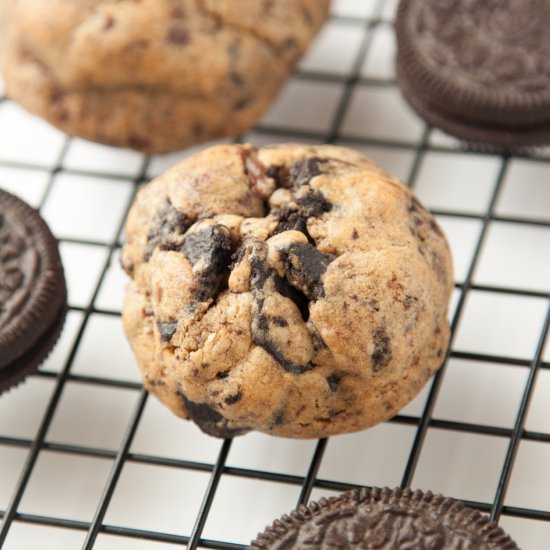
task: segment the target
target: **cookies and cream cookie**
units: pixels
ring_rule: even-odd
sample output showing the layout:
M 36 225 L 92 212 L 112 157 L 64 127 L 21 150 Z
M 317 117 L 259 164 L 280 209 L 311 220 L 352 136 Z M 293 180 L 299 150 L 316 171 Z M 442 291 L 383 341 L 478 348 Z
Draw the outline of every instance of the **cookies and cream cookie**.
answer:
M 246 144 L 212 147 L 180 163 L 140 191 L 128 217 L 122 264 L 132 279 L 127 290 L 124 308 L 125 329 L 149 390 L 178 415 L 192 419 L 205 431 L 216 436 L 232 436 L 252 429 L 282 436 L 311 438 L 363 429 L 393 416 L 416 395 L 442 362 L 449 336 L 447 309 L 453 281 L 450 251 L 439 225 L 407 188 L 355 151 L 333 146 L 276 145 L 258 149 Z

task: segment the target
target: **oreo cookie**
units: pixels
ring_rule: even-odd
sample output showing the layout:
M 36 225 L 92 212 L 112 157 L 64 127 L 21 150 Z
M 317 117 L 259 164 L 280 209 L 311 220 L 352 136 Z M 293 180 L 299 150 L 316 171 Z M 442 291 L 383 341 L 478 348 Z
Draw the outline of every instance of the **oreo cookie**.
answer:
M 0 190 L 0 393 L 19 382 L 37 369 L 57 342 L 65 320 L 67 305 L 67 293 L 65 280 L 56 240 L 37 211 L 13 195 Z
M 397 77 L 403 95 L 414 109 L 430 124 L 467 142 L 507 150 L 514 150 L 550 143 L 550 59 L 547 54 L 550 49 L 550 35 L 547 31 L 547 22 L 550 18 L 550 0 L 401 0 L 395 24 L 397 39 Z
M 383 488 L 362 488 L 303 506 L 277 520 L 261 534 L 256 539 L 251 545 L 251 550 L 323 550 L 342 549 L 411 550 L 415 549 L 446 550 L 456 549 L 467 550 L 519 550 L 515 542 L 485 515 L 476 510 L 464 508 L 458 501 L 428 492 Z

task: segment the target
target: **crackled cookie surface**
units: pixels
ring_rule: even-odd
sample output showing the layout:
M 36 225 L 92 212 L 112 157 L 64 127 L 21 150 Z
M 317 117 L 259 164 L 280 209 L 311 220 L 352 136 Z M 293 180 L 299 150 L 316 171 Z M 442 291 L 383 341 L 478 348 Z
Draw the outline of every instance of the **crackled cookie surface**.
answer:
M 144 377 L 146 387 L 178 415 L 193 419 L 204 432 L 223 437 L 258 430 L 280 436 L 310 438 L 363 429 L 391 417 L 415 396 L 441 364 L 448 340 L 447 306 L 452 286 L 452 266 L 448 246 L 439 226 L 405 186 L 377 168 L 366 157 L 348 149 L 330 146 L 279 145 L 256 149 L 246 144 L 212 147 L 184 161 L 140 190 L 129 216 L 122 264 L 132 279 L 127 290 L 123 314 L 126 331 Z
M 236 134 L 252 126 L 267 107 L 327 17 L 329 0 L 0 0 L 0 71 L 6 81 L 8 94 L 30 111 L 43 117 L 66 132 L 100 142 L 152 152 L 168 151 L 217 137 Z

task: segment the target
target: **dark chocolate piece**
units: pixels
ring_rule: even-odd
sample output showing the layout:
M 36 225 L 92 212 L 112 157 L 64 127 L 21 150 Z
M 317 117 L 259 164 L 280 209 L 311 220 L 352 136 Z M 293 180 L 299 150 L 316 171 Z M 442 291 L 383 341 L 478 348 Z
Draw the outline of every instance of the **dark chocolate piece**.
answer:
M 328 499 L 324 498 L 307 506 L 303 506 L 277 520 L 252 542 L 250 550 L 361 550 L 365 549 L 382 550 L 520 550 L 513 540 L 498 526 L 477 510 L 464 508 L 458 501 L 428 492 L 383 488 L 361 488 Z
M 169 342 L 177 329 L 177 322 L 157 322 L 158 325 L 160 336 L 161 341 L 165 342 Z
M 319 190 L 312 190 L 296 200 L 297 203 L 306 217 L 318 217 L 324 213 L 328 212 L 332 209 L 332 205 Z
M 279 365 L 287 371 L 294 374 L 301 374 L 315 367 L 311 364 L 303 365 L 287 360 L 279 347 L 269 337 L 269 325 L 268 318 L 260 311 L 263 306 L 263 300 L 258 306 L 260 312 L 254 317 L 252 325 L 252 338 L 254 343 L 262 348 L 272 356 Z
M 302 292 L 289 284 L 286 279 L 283 279 L 277 276 L 274 276 L 274 287 L 277 292 L 292 301 L 296 306 L 300 312 L 303 320 L 307 322 L 309 318 L 309 298 Z
M 311 217 L 317 217 L 331 210 L 332 205 L 319 190 L 310 190 L 308 193 L 296 200 L 297 208 L 285 205 L 277 211 L 276 216 L 278 220 L 278 224 L 273 234 L 277 234 L 284 231 L 293 230 L 299 231 L 306 235 L 310 244 L 315 245 L 315 242 L 309 233 L 307 227 L 307 219 Z
M 292 287 L 283 279 L 277 276 L 275 272 L 266 265 L 267 247 L 265 243 L 255 242 L 250 252 L 250 262 L 252 270 L 250 282 L 256 305 L 256 311 L 252 323 L 252 339 L 255 344 L 261 347 L 274 358 L 281 367 L 294 374 L 300 374 L 313 368 L 313 364 L 303 365 L 287 360 L 277 344 L 272 341 L 269 334 L 269 327 L 270 319 L 263 313 L 264 299 L 264 287 L 271 278 L 274 289 L 284 296 L 294 301 L 306 321 L 309 316 L 308 300 L 302 293 Z M 273 323 L 277 326 L 277 320 Z
M 340 374 L 334 373 L 336 374 L 329 375 L 326 379 L 331 392 L 336 392 L 338 388 L 338 386 L 342 377 Z
M 189 31 L 185 27 L 179 26 L 174 26 L 169 29 L 167 36 L 167 41 L 172 44 L 180 47 L 186 45 L 190 42 L 190 38 Z
M 288 206 L 284 206 L 277 212 L 278 223 L 273 235 L 286 231 L 295 230 L 303 233 L 307 236 L 309 241 L 310 238 L 307 228 L 307 219 L 298 211 Z
M 400 3 L 396 21 L 398 51 L 397 60 L 397 75 L 402 92 L 413 108 L 431 124 L 461 139 L 478 145 L 510 150 L 550 142 L 550 71 L 541 68 L 547 66 L 546 52 L 550 46 L 550 36 L 545 28 L 550 14 L 550 0 L 503 0 L 495 3 L 484 0 L 456 0 L 452 3 L 433 0 L 407 0 Z
M 373 336 L 374 350 L 371 356 L 372 362 L 372 368 L 375 373 L 385 368 L 390 363 L 392 356 L 392 351 L 391 340 L 383 327 L 379 327 L 374 331 Z
M 310 244 L 292 244 L 284 256 L 284 261 L 286 277 L 290 284 L 300 290 L 312 301 L 324 296 L 324 288 L 321 280 L 332 258 L 318 251 L 315 247 Z
M 181 238 L 193 222 L 190 218 L 176 208 L 167 200 L 165 207 L 159 211 L 147 236 L 147 241 L 144 252 L 144 261 L 149 260 L 155 249 L 158 247 L 162 250 L 176 250 L 181 244 Z
M 197 292 L 197 300 L 204 301 L 216 296 L 220 291 L 226 282 L 229 274 L 229 269 L 233 252 L 233 245 L 229 231 L 225 226 L 218 224 L 187 234 L 181 250 L 193 265 L 201 263 L 198 269 L 200 286 Z
M 316 157 L 311 157 L 295 162 L 290 168 L 287 181 L 285 187 L 296 189 L 304 185 L 307 185 L 315 177 L 321 174 L 320 164 L 324 162 L 323 159 Z
M 0 190 L 0 392 L 19 382 L 38 368 L 56 343 L 64 323 L 67 305 L 67 293 L 64 275 L 56 241 L 38 212 L 13 195 Z
M 190 419 L 205 433 L 212 436 L 222 438 L 229 438 L 246 433 L 248 429 L 239 429 L 231 428 L 229 422 L 223 416 L 208 405 L 203 403 L 196 403 L 188 399 L 182 392 L 178 392 L 178 395 L 186 409 Z

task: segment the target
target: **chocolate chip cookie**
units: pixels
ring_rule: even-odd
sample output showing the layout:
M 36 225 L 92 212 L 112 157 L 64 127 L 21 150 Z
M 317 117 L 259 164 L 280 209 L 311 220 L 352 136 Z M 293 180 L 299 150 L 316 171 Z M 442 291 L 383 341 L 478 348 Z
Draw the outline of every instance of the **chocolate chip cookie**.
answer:
M 6 81 L 8 95 L 32 112 L 41 116 L 68 133 L 96 141 L 148 152 L 164 152 L 222 136 L 235 135 L 251 127 L 266 109 L 327 17 L 329 0 L 51 0 L 47 2 L 19 2 L 0 0 L 0 69 Z
M 222 438 L 255 429 L 279 436 L 311 438 L 363 429 L 391 417 L 418 393 L 443 360 L 448 340 L 447 306 L 453 282 L 450 252 L 445 237 L 434 219 L 405 186 L 376 167 L 365 156 L 345 148 L 330 146 L 277 145 L 257 149 L 247 144 L 212 147 L 184 161 L 140 190 L 128 217 L 122 264 L 132 280 L 127 289 L 123 315 L 125 328 L 148 389 L 178 415 L 194 420 L 203 431 Z

